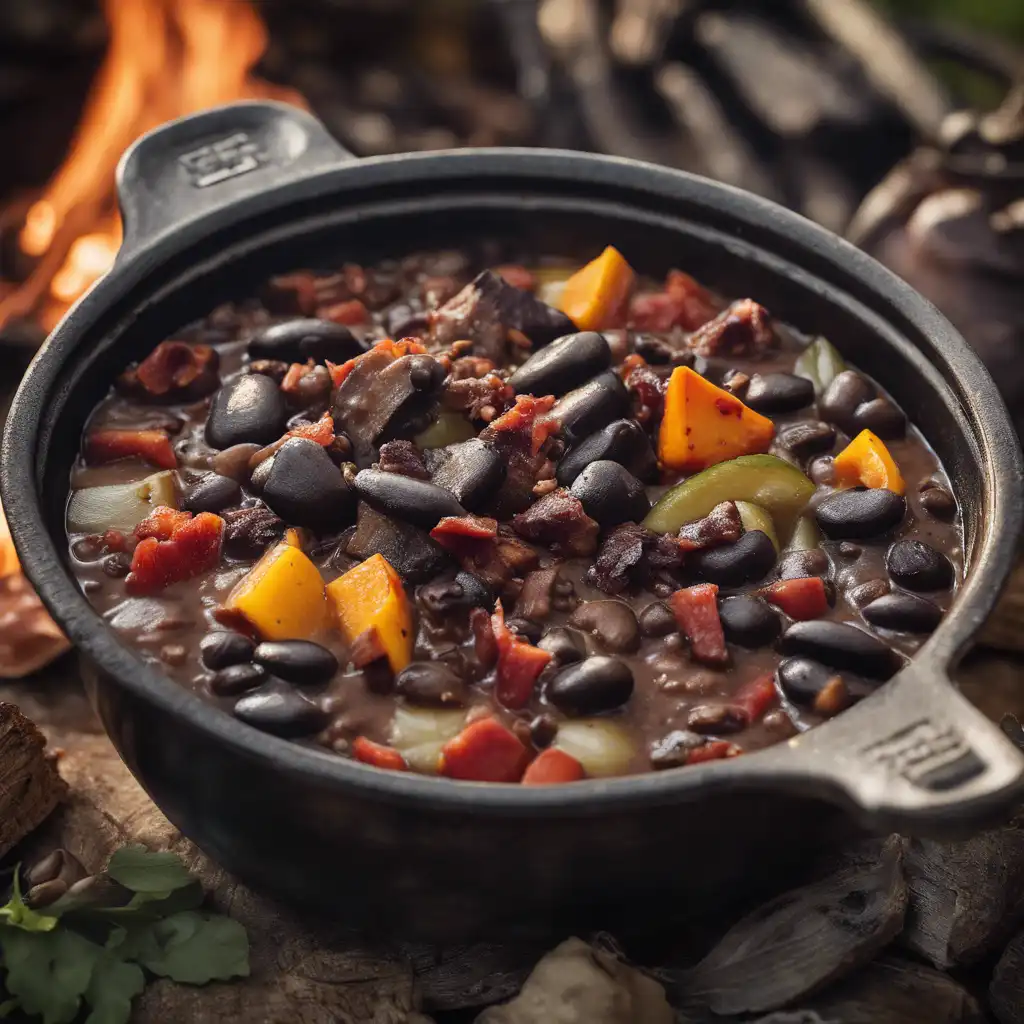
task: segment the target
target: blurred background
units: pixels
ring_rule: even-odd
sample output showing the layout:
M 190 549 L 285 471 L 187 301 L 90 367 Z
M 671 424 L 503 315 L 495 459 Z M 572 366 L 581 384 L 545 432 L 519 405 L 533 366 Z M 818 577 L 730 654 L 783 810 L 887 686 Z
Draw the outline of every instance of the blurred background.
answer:
M 20 367 L 70 302 L 111 265 L 121 237 L 112 184 L 117 157 L 137 135 L 172 117 L 237 98 L 272 97 L 307 106 L 357 155 L 464 146 L 544 145 L 608 152 L 685 168 L 771 197 L 863 245 L 940 304 L 988 361 L 1022 422 L 1024 392 L 1024 0 L 339 0 L 4 0 L 0 7 L 0 138 L 8 140 L 0 167 L 0 341 L 14 386 Z

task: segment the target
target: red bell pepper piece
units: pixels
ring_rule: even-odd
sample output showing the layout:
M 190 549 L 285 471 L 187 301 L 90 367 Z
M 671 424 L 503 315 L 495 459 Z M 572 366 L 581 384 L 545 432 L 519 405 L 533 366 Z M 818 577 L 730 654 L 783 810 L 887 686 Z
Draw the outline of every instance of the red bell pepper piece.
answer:
M 686 764 L 690 765 L 709 761 L 734 757 L 743 753 L 741 748 L 727 740 L 718 740 L 709 742 L 690 751 L 686 759 Z
M 581 780 L 584 776 L 584 770 L 579 761 L 570 755 L 556 748 L 547 748 L 527 768 L 522 779 L 522 785 L 536 785 L 565 783 Z
M 392 747 L 376 743 L 360 735 L 352 742 L 351 751 L 354 758 L 359 761 L 383 769 L 399 771 L 408 771 L 408 765 L 402 754 Z
M 517 709 L 526 705 L 533 693 L 537 678 L 552 659 L 551 654 L 526 642 L 505 625 L 503 610 L 499 599 L 491 619 L 492 626 L 498 649 L 497 676 L 495 694 L 500 703 L 508 708 Z
M 442 749 L 440 774 L 451 778 L 474 781 L 499 782 L 518 782 L 523 773 L 528 755 L 525 747 L 513 733 L 494 718 L 486 718 L 472 723 L 445 744 Z
M 173 469 L 177 467 L 177 459 L 167 432 L 163 430 L 151 429 L 142 430 L 104 429 L 91 432 L 87 436 L 85 446 L 85 460 L 91 464 L 104 464 L 126 458 L 137 457 L 163 469 Z
M 166 506 L 158 506 L 149 516 L 137 525 L 134 532 L 137 539 L 141 541 L 151 537 L 162 541 L 169 540 L 176 528 L 186 523 L 192 518 L 190 513 L 182 511 Z
M 335 437 L 335 433 L 333 417 L 329 413 L 325 413 L 318 421 L 300 426 L 288 431 L 286 437 L 297 437 L 311 440 L 320 445 L 325 447 L 331 444 Z
M 723 667 L 728 664 L 729 658 L 717 604 L 718 587 L 713 584 L 700 584 L 688 588 L 680 589 L 671 595 L 669 602 L 680 628 L 690 641 L 691 654 L 694 660 L 713 667 Z
M 770 707 L 774 705 L 778 699 L 774 676 L 771 672 L 756 678 L 743 685 L 734 696 L 731 701 L 733 705 L 742 709 L 751 723 L 760 720 Z
M 764 594 L 768 601 L 778 607 L 794 620 L 805 620 L 817 618 L 826 613 L 828 609 L 828 602 L 823 581 L 818 576 L 777 581 L 764 589 Z
M 129 592 L 135 594 L 152 593 L 172 584 L 192 577 L 214 567 L 220 559 L 224 522 L 220 517 L 211 513 L 201 513 L 175 525 L 166 540 L 150 534 L 140 541 L 133 554 L 130 572 L 125 581 Z

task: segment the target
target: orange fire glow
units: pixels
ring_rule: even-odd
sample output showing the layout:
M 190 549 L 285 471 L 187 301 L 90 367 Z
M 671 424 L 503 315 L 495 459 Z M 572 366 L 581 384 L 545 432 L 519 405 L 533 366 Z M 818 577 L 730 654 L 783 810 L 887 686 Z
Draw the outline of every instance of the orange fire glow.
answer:
M 0 303 L 0 325 L 15 317 L 37 316 L 49 328 L 60 313 L 112 265 L 122 238 L 113 187 L 114 172 L 122 151 L 141 134 L 166 121 L 233 100 L 260 98 L 284 100 L 303 107 L 300 95 L 256 78 L 251 71 L 267 47 L 267 30 L 252 6 L 242 0 L 103 0 L 110 31 L 109 49 L 88 97 L 66 159 L 27 214 L 19 239 L 21 250 L 38 260 L 31 276 Z

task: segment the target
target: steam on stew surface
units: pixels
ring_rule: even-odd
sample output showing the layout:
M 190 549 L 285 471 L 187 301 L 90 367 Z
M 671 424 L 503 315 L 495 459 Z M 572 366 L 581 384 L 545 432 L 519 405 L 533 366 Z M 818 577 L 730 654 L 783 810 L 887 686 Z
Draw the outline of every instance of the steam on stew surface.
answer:
M 583 267 L 552 261 L 482 268 L 460 253 L 424 254 L 329 274 L 301 272 L 270 280 L 259 300 L 221 308 L 125 369 L 91 419 L 71 481 L 68 526 L 72 563 L 85 592 L 115 630 L 168 674 L 253 727 L 384 768 L 474 780 L 536 784 L 688 766 L 765 747 L 829 718 L 884 684 L 942 619 L 962 572 L 957 504 L 932 453 L 888 394 L 844 361 L 825 338 L 802 339 L 751 298 L 725 303 L 678 269 L 663 282 L 640 279 L 612 247 Z

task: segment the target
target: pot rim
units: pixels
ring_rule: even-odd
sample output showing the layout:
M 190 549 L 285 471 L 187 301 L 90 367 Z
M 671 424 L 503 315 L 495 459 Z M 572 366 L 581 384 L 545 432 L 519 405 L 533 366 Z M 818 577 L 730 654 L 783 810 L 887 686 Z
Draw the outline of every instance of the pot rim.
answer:
M 39 491 L 42 478 L 35 454 L 47 403 L 67 360 L 74 358 L 83 334 L 158 263 L 195 246 L 196 241 L 225 224 L 244 225 L 256 213 L 284 207 L 297 200 L 343 195 L 346 188 L 421 184 L 469 173 L 485 187 L 490 179 L 527 180 L 544 185 L 587 179 L 681 199 L 731 225 L 750 224 L 785 235 L 803 254 L 826 260 L 871 296 L 897 308 L 904 319 L 938 346 L 958 379 L 968 417 L 985 460 L 984 524 L 975 562 L 946 620 L 910 664 L 938 674 L 980 626 L 1006 576 L 1022 519 L 1022 461 L 1009 418 L 993 381 L 977 356 L 935 307 L 872 258 L 826 230 L 763 198 L 686 173 L 626 159 L 556 150 L 520 149 L 473 149 L 383 156 L 338 165 L 340 151 L 333 154 L 333 164 L 274 184 L 160 230 L 126 250 L 111 272 L 72 307 L 36 356 L 17 391 L 4 432 L 0 480 L 11 528 L 25 572 L 72 643 L 128 692 L 228 746 L 244 758 L 272 762 L 279 771 L 316 780 L 321 785 L 362 790 L 368 797 L 446 810 L 471 810 L 476 813 L 585 814 L 624 804 L 666 803 L 694 792 L 734 786 L 805 788 L 806 758 L 787 761 L 793 742 L 730 760 L 691 766 L 687 770 L 585 780 L 572 786 L 534 787 L 458 781 L 409 773 L 389 772 L 263 733 L 214 708 L 127 649 L 80 592 L 44 522 Z M 855 708 L 811 731 L 821 737 L 859 709 Z M 839 786 L 833 796 L 849 803 L 850 794 Z

